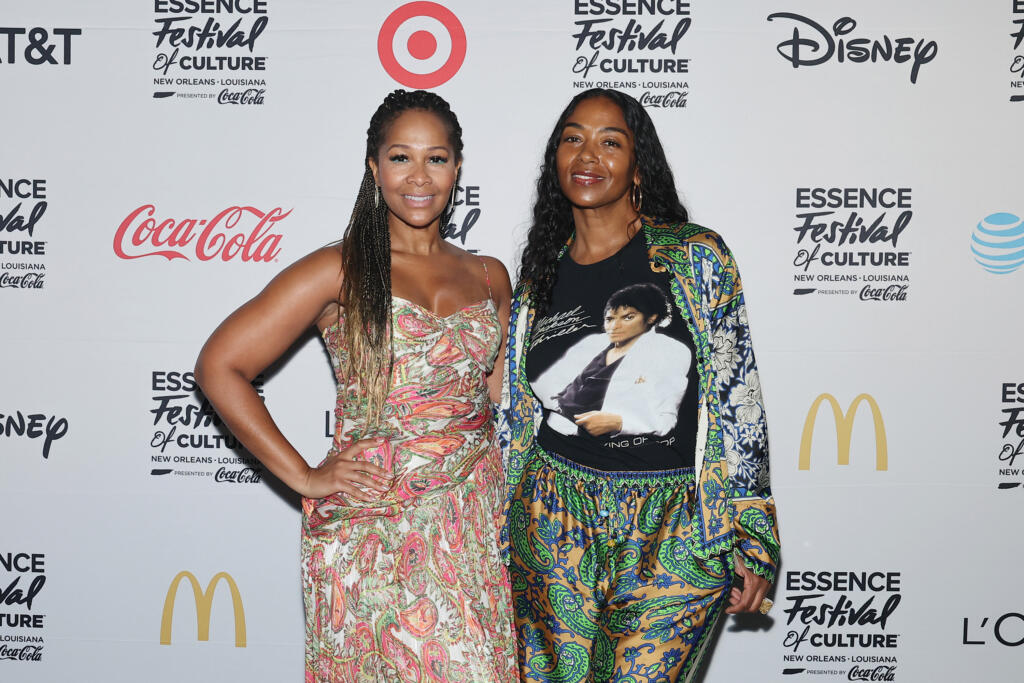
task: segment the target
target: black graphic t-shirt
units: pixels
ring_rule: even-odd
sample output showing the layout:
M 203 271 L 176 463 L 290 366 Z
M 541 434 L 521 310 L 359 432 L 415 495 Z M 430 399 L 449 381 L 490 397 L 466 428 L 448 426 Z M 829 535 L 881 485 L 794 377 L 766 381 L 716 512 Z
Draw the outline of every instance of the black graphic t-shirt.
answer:
M 651 271 L 642 230 L 614 255 L 595 264 L 579 265 L 566 254 L 560 261 L 550 309 L 536 320 L 526 361 L 527 379 L 544 408 L 544 419 L 538 434 L 540 446 L 585 466 L 608 471 L 670 469 L 693 466 L 697 426 L 697 379 L 694 342 L 679 312 L 671 305 L 670 274 Z

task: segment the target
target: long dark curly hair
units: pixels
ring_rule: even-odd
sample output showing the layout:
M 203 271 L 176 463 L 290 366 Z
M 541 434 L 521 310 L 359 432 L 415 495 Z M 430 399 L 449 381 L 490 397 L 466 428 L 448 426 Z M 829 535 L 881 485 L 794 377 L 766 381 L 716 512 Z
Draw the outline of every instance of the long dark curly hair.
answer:
M 463 147 L 462 129 L 448 102 L 435 93 L 421 90 L 411 91 L 397 89 L 386 96 L 371 118 L 367 132 L 364 174 L 350 219 L 342 239 L 341 250 L 344 275 L 338 301 L 345 309 L 344 338 L 348 361 L 343 369 L 348 381 L 360 384 L 369 400 L 367 414 L 372 421 L 378 417 L 388 391 L 392 364 L 390 235 L 388 225 L 388 207 L 379 195 L 369 163 L 370 158 L 376 159 L 394 121 L 405 111 L 418 110 L 435 114 L 444 125 L 457 162 L 461 160 Z M 450 200 L 441 216 L 441 226 L 448 222 L 454 209 Z
M 610 99 L 619 107 L 633 136 L 636 165 L 639 172 L 642 203 L 639 210 L 644 214 L 667 222 L 686 222 L 689 216 L 678 196 L 671 170 L 652 120 L 639 102 L 628 94 L 616 90 L 595 88 L 580 92 L 569 102 L 559 117 L 548 139 L 537 184 L 532 223 L 529 230 L 519 269 L 519 281 L 528 283 L 532 304 L 540 316 L 548 309 L 556 277 L 558 253 L 575 230 L 571 206 L 562 191 L 556 169 L 556 155 L 566 121 L 581 101 L 598 97 Z

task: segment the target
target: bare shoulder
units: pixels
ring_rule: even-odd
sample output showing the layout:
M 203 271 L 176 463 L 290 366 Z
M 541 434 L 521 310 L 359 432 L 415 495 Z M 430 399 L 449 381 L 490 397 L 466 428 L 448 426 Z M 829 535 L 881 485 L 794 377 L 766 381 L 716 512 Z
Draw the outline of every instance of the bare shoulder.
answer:
M 316 250 L 303 257 L 285 269 L 282 274 L 286 273 L 319 281 L 323 280 L 340 283 L 342 275 L 342 260 L 340 243 L 336 245 L 329 245 Z
M 476 255 L 486 264 L 487 272 L 489 277 L 492 290 L 500 294 L 502 299 L 507 300 L 511 298 L 511 286 L 510 277 L 507 269 L 503 262 L 495 257 L 483 255 Z
M 331 245 L 317 250 L 303 257 L 280 272 L 257 297 L 257 301 L 272 306 L 293 307 L 311 312 L 316 311 L 316 317 L 320 317 L 336 304 L 342 280 L 342 262 L 339 246 Z

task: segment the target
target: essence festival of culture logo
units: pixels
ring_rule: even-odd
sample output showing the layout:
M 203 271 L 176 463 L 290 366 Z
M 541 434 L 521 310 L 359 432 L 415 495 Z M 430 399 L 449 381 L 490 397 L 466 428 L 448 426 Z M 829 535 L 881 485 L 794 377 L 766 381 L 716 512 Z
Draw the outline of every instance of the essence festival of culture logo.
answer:
M 480 187 L 473 185 L 459 185 L 456 190 L 454 205 L 455 211 L 450 222 L 441 228 L 441 236 L 455 243 L 473 253 L 480 251 L 467 245 L 467 239 L 471 231 L 479 221 L 481 216 Z M 464 212 L 460 211 L 460 207 L 465 207 Z
M 145 203 L 128 214 L 117 229 L 113 239 L 113 251 L 121 259 L 128 260 L 160 255 L 170 261 L 178 259 L 208 261 L 274 262 L 280 253 L 281 232 L 279 223 L 292 213 L 279 207 L 264 211 L 251 206 L 232 206 L 208 218 L 157 219 L 155 205 Z
M 45 553 L 37 553 L 0 551 L 0 660 L 31 661 L 42 661 L 44 642 L 42 634 L 46 615 L 40 612 L 36 602 L 46 583 Z
M 48 460 L 53 444 L 67 435 L 69 426 L 67 418 L 43 413 L 32 413 L 26 414 L 19 410 L 14 412 L 0 413 L 0 438 L 19 438 L 33 441 L 38 443 L 43 458 Z
M 980 264 L 984 270 L 996 274 L 1006 274 L 1014 272 L 1024 264 L 1024 222 L 1017 215 L 1006 212 L 997 212 L 987 216 L 977 223 L 972 234 L 971 249 L 976 262 Z
M 71 65 L 73 38 L 82 34 L 82 30 L 78 28 L 0 27 L 0 36 L 6 37 L 6 42 L 0 42 L 0 64 L 11 64 L 24 63 L 31 66 L 64 65 Z
M 384 21 L 379 31 L 377 44 L 380 63 L 391 78 L 406 87 L 416 89 L 431 89 L 448 82 L 460 69 L 465 59 L 467 50 L 467 40 L 464 27 L 454 13 L 442 5 L 432 2 L 418 1 L 407 3 L 394 10 Z
M 777 53 L 795 68 L 818 66 L 832 62 L 861 64 L 883 62 L 894 62 L 908 67 L 910 84 L 916 83 L 923 66 L 934 60 L 938 51 L 937 41 L 905 36 L 895 37 L 883 34 L 879 37 L 867 37 L 855 32 L 858 22 L 850 17 L 840 17 L 828 28 L 810 18 L 788 12 L 776 12 L 767 17 L 768 22 L 777 22 L 785 28 L 793 28 L 790 37 L 777 44 Z
M 785 595 L 783 611 L 786 627 L 782 645 L 785 652 L 782 657 L 782 675 L 806 674 L 811 675 L 844 676 L 848 681 L 896 681 L 899 633 L 895 632 L 893 619 L 902 599 L 902 572 L 885 569 L 859 571 L 823 569 L 786 572 L 783 585 Z
M 262 479 L 262 466 L 226 428 L 210 403 L 200 392 L 192 372 L 166 371 L 152 371 L 150 378 L 152 426 L 155 430 L 149 444 L 150 448 L 151 475 L 160 476 L 169 474 L 186 479 L 206 479 L 219 484 L 259 484 Z M 253 386 L 263 400 L 263 375 L 253 380 Z
M 209 641 L 210 621 L 214 595 L 217 587 L 222 579 L 227 585 L 231 596 L 234 621 L 235 647 L 245 648 L 247 637 L 244 609 L 241 594 L 235 581 L 228 572 L 220 572 L 213 576 L 204 591 L 194 573 L 186 570 L 177 574 L 171 582 L 167 592 L 161 616 L 160 641 L 161 645 L 171 645 L 174 609 L 179 586 L 183 579 L 188 581 L 193 593 L 197 623 L 197 641 Z
M 1011 58 L 1010 71 L 1011 75 L 1010 86 L 1011 91 L 1010 102 L 1019 102 L 1024 101 L 1024 66 L 1024 50 L 1020 50 L 1024 42 L 1024 0 L 1012 0 L 1011 36 L 1013 43 L 1013 54 Z
M 572 36 L 576 56 L 572 68 L 575 89 L 608 88 L 630 91 L 645 107 L 682 109 L 686 107 L 690 91 L 688 80 L 690 58 L 684 57 L 680 47 L 692 24 L 691 3 L 680 0 L 641 0 L 616 2 L 607 0 L 573 0 L 574 30 Z
M 794 295 L 838 296 L 873 302 L 905 302 L 910 291 L 911 252 L 906 248 L 906 236 L 913 217 L 911 187 L 797 187 L 795 193 L 795 223 L 792 227 L 795 249 L 793 261 Z
M 998 456 L 998 468 L 999 480 L 997 487 L 1000 491 L 1022 487 L 1021 465 L 1015 461 L 1024 453 L 1024 382 L 1017 383 L 1011 382 L 1001 384 L 1000 398 L 1001 406 L 998 424 L 1000 428 L 1000 444 Z
M 869 408 L 875 435 L 875 470 L 880 471 L 888 471 L 888 456 L 886 431 L 882 413 L 874 397 L 866 393 L 860 394 L 854 398 L 844 413 L 839 402 L 832 394 L 822 393 L 813 401 L 806 417 L 801 437 L 798 465 L 798 470 L 811 470 L 812 441 L 822 404 L 830 406 L 836 432 L 837 452 L 837 464 L 849 466 L 852 434 L 859 406 L 863 403 Z
M 263 105 L 266 93 L 267 56 L 260 53 L 261 39 L 269 24 L 268 10 L 269 0 L 153 0 L 155 55 L 151 67 L 155 71 L 153 99 L 174 98 L 212 101 L 224 105 Z
M 48 207 L 46 179 L 0 178 L 0 288 L 38 290 L 44 288 L 46 272 L 45 262 L 47 241 L 40 239 L 42 233 L 38 231 Z

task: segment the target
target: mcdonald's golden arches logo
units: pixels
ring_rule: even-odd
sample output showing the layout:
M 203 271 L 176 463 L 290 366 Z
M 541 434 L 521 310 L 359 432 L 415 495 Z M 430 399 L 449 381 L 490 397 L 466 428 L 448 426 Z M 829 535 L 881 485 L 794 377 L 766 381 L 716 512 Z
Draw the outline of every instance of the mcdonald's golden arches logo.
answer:
M 233 578 L 227 572 L 220 572 L 212 578 L 204 591 L 200 589 L 200 584 L 195 575 L 186 570 L 176 575 L 169 586 L 162 613 L 160 636 L 160 644 L 170 645 L 174 607 L 179 586 L 182 579 L 187 579 L 192 588 L 195 600 L 197 620 L 197 640 L 208 641 L 212 603 L 216 588 L 221 579 L 225 580 L 231 593 L 234 617 L 235 647 L 246 647 L 246 628 L 244 610 L 240 593 Z
M 821 402 L 828 402 L 832 410 L 836 427 L 837 441 L 837 459 L 839 465 L 849 465 L 851 435 L 858 407 L 862 402 L 866 402 L 871 411 L 875 434 L 876 470 L 885 472 L 888 468 L 887 441 L 885 427 L 881 412 L 874 398 L 865 392 L 854 398 L 845 414 L 842 411 L 839 403 L 833 395 L 824 392 L 816 398 L 809 409 L 802 432 L 800 448 L 798 470 L 809 470 L 811 453 L 812 438 Z

